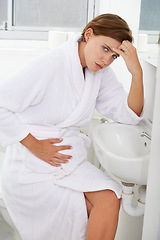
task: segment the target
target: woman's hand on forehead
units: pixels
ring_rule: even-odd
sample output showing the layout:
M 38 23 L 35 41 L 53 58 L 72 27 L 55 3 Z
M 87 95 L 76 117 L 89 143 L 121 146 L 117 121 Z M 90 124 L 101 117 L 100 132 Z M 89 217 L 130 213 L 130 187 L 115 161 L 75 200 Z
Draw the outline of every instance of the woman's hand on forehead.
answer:
M 141 72 L 141 67 L 139 61 L 136 48 L 132 45 L 132 43 L 127 40 L 124 40 L 120 46 L 116 49 L 117 48 L 113 48 L 112 50 L 121 56 L 122 56 L 125 62 L 129 72 L 133 75 L 139 72 L 140 70 Z

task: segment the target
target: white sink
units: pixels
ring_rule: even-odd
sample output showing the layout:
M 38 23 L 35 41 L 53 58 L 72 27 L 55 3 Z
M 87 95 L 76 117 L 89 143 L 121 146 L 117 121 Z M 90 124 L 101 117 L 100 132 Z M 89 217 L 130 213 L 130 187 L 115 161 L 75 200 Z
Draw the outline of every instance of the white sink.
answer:
M 94 128 L 93 133 L 93 142 L 96 154 L 99 161 L 105 170 L 122 181 L 132 183 L 143 185 L 147 185 L 147 181 L 149 158 L 151 141 L 148 138 L 140 136 L 140 133 L 144 131 L 150 134 L 149 131 L 144 130 L 143 126 L 139 125 L 135 126 L 127 125 L 116 123 L 105 123 L 103 124 L 99 124 Z

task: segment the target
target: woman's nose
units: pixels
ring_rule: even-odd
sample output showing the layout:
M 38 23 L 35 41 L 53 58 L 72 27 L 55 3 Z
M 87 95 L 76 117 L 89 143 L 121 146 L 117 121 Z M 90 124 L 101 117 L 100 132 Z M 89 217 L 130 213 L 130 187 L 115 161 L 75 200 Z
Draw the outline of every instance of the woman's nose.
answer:
M 102 60 L 104 64 L 108 66 L 112 61 L 112 53 L 108 53 L 107 56 L 105 55 Z

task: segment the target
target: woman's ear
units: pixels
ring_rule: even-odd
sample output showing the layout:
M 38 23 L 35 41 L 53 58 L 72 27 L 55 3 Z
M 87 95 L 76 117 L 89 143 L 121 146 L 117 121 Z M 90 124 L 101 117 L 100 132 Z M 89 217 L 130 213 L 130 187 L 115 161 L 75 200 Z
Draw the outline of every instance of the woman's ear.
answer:
M 92 28 L 88 28 L 86 31 L 84 37 L 85 35 L 85 39 L 87 43 L 90 38 L 94 33 L 93 34 L 93 29 Z

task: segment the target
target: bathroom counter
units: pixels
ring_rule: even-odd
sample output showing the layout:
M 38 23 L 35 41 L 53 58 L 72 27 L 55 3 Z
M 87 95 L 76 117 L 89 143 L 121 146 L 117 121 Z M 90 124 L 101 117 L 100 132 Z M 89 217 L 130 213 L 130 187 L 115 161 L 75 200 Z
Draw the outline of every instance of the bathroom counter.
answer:
M 147 51 L 145 52 L 141 52 L 139 51 L 138 53 L 139 57 L 143 59 L 154 66 L 156 66 L 157 68 L 158 61 L 159 45 L 157 44 L 148 44 L 147 47 Z

